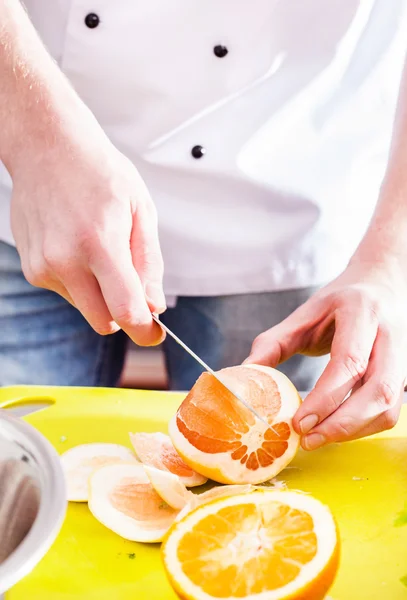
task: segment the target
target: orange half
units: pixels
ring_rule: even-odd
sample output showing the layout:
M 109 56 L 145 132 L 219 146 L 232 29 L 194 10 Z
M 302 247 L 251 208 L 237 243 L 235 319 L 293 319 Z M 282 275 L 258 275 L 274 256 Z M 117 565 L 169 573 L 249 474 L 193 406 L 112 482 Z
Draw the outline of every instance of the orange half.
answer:
M 322 600 L 333 583 L 338 566 L 339 556 L 339 543 L 335 522 L 328 508 L 310 496 L 295 492 L 280 492 L 267 490 L 225 498 L 200 506 L 173 525 L 164 541 L 162 555 L 165 568 L 175 590 L 181 598 L 192 600 L 236 599 L 257 600 Z
M 268 428 L 260 421 L 209 373 L 203 373 L 181 405 L 176 415 L 170 423 L 169 431 L 174 447 L 188 465 L 196 471 L 217 482 L 234 484 L 261 483 L 274 477 L 294 458 L 299 446 L 299 437 L 292 427 L 292 420 L 301 402 L 298 392 L 286 376 L 275 369 L 254 365 L 226 368 L 217 374 L 248 402 L 269 424 Z

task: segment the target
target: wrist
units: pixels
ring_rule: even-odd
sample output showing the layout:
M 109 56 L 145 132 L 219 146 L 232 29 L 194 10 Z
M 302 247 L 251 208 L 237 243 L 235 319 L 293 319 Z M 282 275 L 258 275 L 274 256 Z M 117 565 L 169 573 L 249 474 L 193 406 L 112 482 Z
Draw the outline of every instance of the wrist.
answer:
M 392 281 L 405 280 L 407 272 L 407 257 L 405 249 L 400 248 L 397 244 L 385 242 L 380 232 L 373 229 L 369 229 L 359 246 L 349 261 L 348 267 L 352 269 L 355 268 L 371 273 L 384 274 L 386 280 Z
M 367 230 L 350 262 L 357 261 L 367 263 L 388 265 L 402 268 L 407 273 L 407 188 L 404 184 L 404 177 L 402 182 L 395 178 L 387 178 L 383 184 L 375 212 Z
M 43 93 L 38 102 L 28 103 L 20 110 L 16 110 L 14 115 L 10 115 L 9 124 L 4 131 L 2 159 L 11 175 L 34 167 L 40 163 L 57 161 L 60 155 L 74 154 L 75 139 L 79 139 L 77 145 L 81 145 L 80 138 L 84 147 L 97 136 L 99 145 L 104 135 L 91 112 L 67 85 L 67 89 L 55 90 Z
M 90 138 L 98 144 L 102 135 L 94 117 L 81 100 L 59 68 L 46 51 L 20 2 L 4 3 L 0 3 L 0 133 L 0 157 L 13 177 L 15 171 L 37 164 L 46 154 L 51 161 L 56 148 L 61 149 L 65 146 L 75 145 L 75 135 L 85 146 L 89 128 L 93 128 Z

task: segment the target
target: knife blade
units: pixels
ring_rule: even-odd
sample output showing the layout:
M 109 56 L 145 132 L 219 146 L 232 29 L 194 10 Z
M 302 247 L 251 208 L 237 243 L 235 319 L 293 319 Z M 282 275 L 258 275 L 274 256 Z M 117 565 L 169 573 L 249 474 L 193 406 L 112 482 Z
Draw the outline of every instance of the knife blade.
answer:
M 162 323 L 157 315 L 153 314 L 152 315 L 153 320 L 170 336 L 193 358 L 199 363 L 204 370 L 208 372 L 225 388 L 259 420 L 268 428 L 270 428 L 270 426 L 264 418 L 243 398 L 237 393 L 227 384 L 223 381 L 221 377 L 214 371 L 196 354 L 173 332 L 163 323 Z

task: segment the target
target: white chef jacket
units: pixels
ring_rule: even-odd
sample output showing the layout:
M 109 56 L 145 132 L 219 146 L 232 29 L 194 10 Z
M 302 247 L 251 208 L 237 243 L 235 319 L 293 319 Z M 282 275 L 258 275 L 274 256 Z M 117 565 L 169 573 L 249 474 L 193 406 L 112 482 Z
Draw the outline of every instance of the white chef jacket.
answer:
M 168 295 L 211 295 L 280 290 L 321 284 L 334 278 L 343 269 L 365 231 L 376 202 L 387 159 L 398 88 L 407 41 L 407 0 L 166 0 L 24 0 L 27 10 L 44 43 L 116 146 L 133 161 L 145 179 L 158 210 L 161 241 L 165 262 L 165 290 Z M 13 242 L 9 224 L 10 179 L 4 168 L 0 173 L 0 239 Z

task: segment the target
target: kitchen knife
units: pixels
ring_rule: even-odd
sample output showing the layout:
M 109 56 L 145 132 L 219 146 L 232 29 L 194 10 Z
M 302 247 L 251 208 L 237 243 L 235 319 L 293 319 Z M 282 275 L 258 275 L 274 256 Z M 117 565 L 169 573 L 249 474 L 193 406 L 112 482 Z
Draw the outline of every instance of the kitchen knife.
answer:
M 208 372 L 241 403 L 259 420 L 269 429 L 270 426 L 265 419 L 237 393 L 231 389 L 229 385 L 224 382 L 220 376 L 216 373 L 177 336 L 164 324 L 160 320 L 157 315 L 153 314 L 152 315 L 153 320 L 170 336 L 193 358 Z

